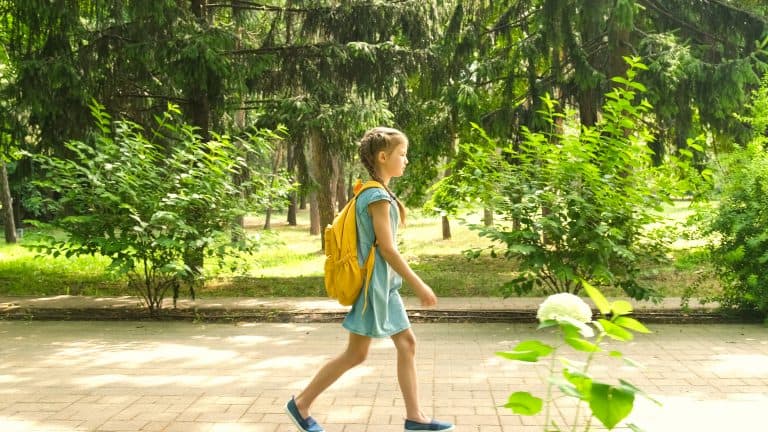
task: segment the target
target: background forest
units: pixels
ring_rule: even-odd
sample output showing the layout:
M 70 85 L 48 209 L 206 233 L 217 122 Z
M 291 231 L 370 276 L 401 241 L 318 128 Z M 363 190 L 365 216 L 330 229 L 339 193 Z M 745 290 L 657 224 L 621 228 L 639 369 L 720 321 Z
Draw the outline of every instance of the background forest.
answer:
M 295 226 L 301 209 L 308 209 L 311 240 L 319 249 L 323 230 L 347 200 L 352 181 L 363 173 L 355 159 L 356 140 L 370 127 L 384 123 L 405 131 L 410 138 L 409 169 L 393 186 L 410 208 L 441 217 L 443 240 L 455 236 L 461 215 L 479 213 L 470 226 L 485 242 L 473 242 L 464 255 L 504 261 L 506 279 L 495 295 L 580 291 L 584 280 L 618 289 L 632 298 L 647 299 L 665 294 L 643 282 L 644 271 L 673 257 L 668 247 L 683 234 L 707 239 L 707 247 L 687 254 L 707 263 L 723 285 L 714 298 L 730 308 L 764 314 L 768 309 L 768 278 L 762 270 L 768 260 L 765 139 L 767 124 L 768 7 L 760 0 L 259 1 L 239 0 L 0 0 L 0 179 L 6 244 L 16 243 L 24 228 L 25 242 L 53 256 L 99 255 L 156 309 L 166 292 L 202 286 L 206 260 L 236 268 L 241 254 L 275 247 L 267 230 L 246 230 L 246 219 L 256 214 L 268 229 L 276 213 Z M 694 216 L 681 230 L 657 230 L 673 210 L 690 205 Z M 684 295 L 694 295 L 699 282 L 693 280 Z

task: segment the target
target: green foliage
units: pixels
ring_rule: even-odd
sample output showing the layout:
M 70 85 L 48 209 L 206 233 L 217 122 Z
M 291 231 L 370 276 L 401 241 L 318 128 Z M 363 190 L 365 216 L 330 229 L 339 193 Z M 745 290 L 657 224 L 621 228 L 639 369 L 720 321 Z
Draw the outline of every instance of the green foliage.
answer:
M 205 286 L 195 288 L 198 297 L 309 297 L 325 295 L 322 278 L 323 256 L 318 253 L 317 238 L 307 234 L 309 227 L 309 209 L 297 211 L 298 224 L 294 226 L 278 223 L 268 231 L 261 230 L 262 213 L 249 214 L 246 232 L 256 235 L 274 234 L 279 241 L 264 247 L 253 254 L 230 258 L 233 262 L 246 263 L 248 272 L 230 270 L 229 264 L 220 268 L 211 259 L 205 262 Z M 408 227 L 402 233 L 401 252 L 408 256 L 413 268 L 435 291 L 438 297 L 500 297 L 503 282 L 509 278 L 513 269 L 507 261 L 486 256 L 468 261 L 461 252 L 469 247 L 483 247 L 490 244 L 489 240 L 480 238 L 464 224 L 457 224 L 452 231 L 452 239 L 439 241 L 441 220 L 433 216 L 427 217 L 416 209 L 410 209 Z M 104 272 L 110 261 L 100 255 L 77 258 L 56 257 L 42 257 L 21 245 L 32 244 L 41 231 L 27 226 L 18 246 L 0 244 L 0 294 L 33 296 L 74 294 L 104 296 L 125 295 L 125 279 Z M 679 297 L 695 286 L 694 296 L 709 295 L 720 290 L 705 254 L 677 250 L 675 265 L 685 261 L 683 266 L 653 266 L 647 268 L 646 281 L 662 290 L 666 296 Z M 621 297 L 624 293 L 613 287 L 607 287 L 603 290 L 607 295 Z M 405 284 L 402 291 L 404 296 L 413 296 L 413 291 Z M 285 215 L 285 210 L 272 213 L 276 221 Z M 469 215 L 475 221 L 480 221 L 480 215 Z
M 26 119 L 22 112 L 17 112 L 13 105 L 15 100 L 11 88 L 12 84 L 17 77 L 9 62 L 6 50 L 0 46 L 0 161 L 13 161 L 19 157 L 20 137 L 23 137 L 24 124 Z
M 225 135 L 204 143 L 194 129 L 181 121 L 179 110 L 173 106 L 156 119 L 156 127 L 148 131 L 129 121 L 112 122 L 101 106 L 94 104 L 92 110 L 98 130 L 88 142 L 70 141 L 65 146 L 73 156 L 67 159 L 34 154 L 46 172 L 46 178 L 38 186 L 58 194 L 56 217 L 50 224 L 35 224 L 61 230 L 68 235 L 63 240 L 49 236 L 46 242 L 36 245 L 40 250 L 54 256 L 100 255 L 110 258 L 110 269 L 128 277 L 130 287 L 142 295 L 151 312 L 161 308 L 166 291 L 172 287 L 176 292 L 181 284 L 192 283 L 202 269 L 190 268 L 190 254 L 202 253 L 223 263 L 227 256 L 253 251 L 259 244 L 259 238 L 243 236 L 235 220 L 260 203 L 272 201 L 287 188 L 285 182 L 271 182 L 271 174 L 255 172 L 246 162 L 251 154 L 268 150 L 268 140 L 278 138 L 271 131 L 263 131 L 248 141 L 233 142 Z M 246 195 L 233 181 L 233 176 L 247 172 L 251 181 L 241 184 L 252 192 Z M 233 243 L 230 238 L 241 239 Z
M 720 202 L 705 232 L 709 234 L 716 234 L 716 241 L 711 243 L 710 256 L 723 284 L 723 292 L 714 298 L 726 309 L 735 309 L 749 313 L 757 312 L 763 317 L 768 316 L 768 274 L 765 270 L 768 262 L 768 155 L 764 146 L 764 138 L 759 138 L 750 143 L 746 148 L 734 151 L 726 160 L 725 165 L 728 170 L 728 181 L 724 184 L 720 197 Z
M 703 227 L 703 234 L 710 239 L 708 255 L 723 286 L 722 291 L 710 298 L 719 302 L 726 311 L 733 310 L 747 314 L 758 314 L 762 317 L 768 316 L 768 275 L 764 269 L 768 260 L 768 200 L 766 193 L 768 189 L 768 154 L 766 148 L 768 126 L 768 75 L 763 78 L 761 87 L 753 92 L 748 114 L 738 117 L 751 127 L 754 138 L 744 148 L 736 149 L 723 158 L 720 191 L 712 196 L 715 205 L 710 208 L 703 205 L 693 219 Z
M 615 78 L 616 88 L 606 96 L 603 118 L 595 127 L 560 126 L 570 118 L 557 112 L 557 102 L 547 97 L 543 98 L 544 111 L 540 113 L 550 130 L 539 132 L 526 129 L 520 144 L 494 140 L 476 126 L 476 141 L 462 144 L 450 176 L 438 183 L 432 204 L 436 208 L 451 212 L 466 206 L 481 204 L 502 214 L 506 223 L 489 227 L 475 226 L 481 235 L 504 247 L 502 256 L 519 264 L 519 273 L 507 286 L 507 293 L 523 294 L 539 288 L 547 292 L 579 292 L 582 280 L 591 279 L 602 285 L 609 284 L 619 286 L 633 298 L 642 299 L 654 296 L 654 291 L 637 283 L 642 263 L 663 261 L 665 249 L 662 236 L 647 229 L 647 225 L 661 219 L 659 210 L 673 183 L 652 167 L 647 146 L 648 135 L 641 120 L 651 107 L 637 95 L 645 88 L 635 80 L 635 74 L 644 66 L 631 59 L 627 78 Z M 469 256 L 477 256 L 481 251 L 469 251 Z
M 571 317 L 563 316 L 556 320 L 542 321 L 541 328 L 556 328 L 561 334 L 564 343 L 577 352 L 585 353 L 586 361 L 580 362 L 558 357 L 559 348 L 534 340 L 522 341 L 510 351 L 496 353 L 502 358 L 533 363 L 550 356 L 549 379 L 546 400 L 532 395 L 528 392 L 513 392 L 504 406 L 518 414 L 531 416 L 539 413 L 546 407 L 544 428 L 546 432 L 567 430 L 574 431 L 581 425 L 584 431 L 590 430 L 592 418 L 597 418 L 609 431 L 618 426 L 632 411 L 636 394 L 646 396 L 641 390 L 622 378 L 615 384 L 600 381 L 589 373 L 599 353 L 613 359 L 622 359 L 629 364 L 633 363 L 617 350 L 607 352 L 600 348 L 606 337 L 619 341 L 630 341 L 633 337 L 632 332 L 645 333 L 650 332 L 642 323 L 628 316 L 633 312 L 631 305 L 624 301 L 609 302 L 600 291 L 586 282 L 582 282 L 586 292 L 598 308 L 603 317 L 590 323 L 597 331 L 594 342 L 587 341 L 591 330 L 585 331 L 583 323 L 575 323 Z M 578 403 L 573 419 L 564 419 L 567 423 L 561 425 L 551 419 L 550 415 L 557 399 L 552 393 L 555 386 L 566 396 L 576 398 Z M 580 416 L 582 405 L 588 405 L 590 413 L 585 422 Z M 560 368 L 556 368 L 555 358 L 560 358 Z M 629 424 L 631 430 L 639 430 L 636 425 Z M 567 308 L 567 302 L 562 308 Z

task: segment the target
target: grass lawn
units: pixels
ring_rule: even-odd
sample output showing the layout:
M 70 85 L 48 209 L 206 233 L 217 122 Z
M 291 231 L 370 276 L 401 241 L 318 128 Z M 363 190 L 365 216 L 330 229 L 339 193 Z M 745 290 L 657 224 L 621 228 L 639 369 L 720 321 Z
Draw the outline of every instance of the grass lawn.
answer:
M 309 235 L 308 213 L 303 211 L 299 213 L 299 226 L 288 226 L 282 214 L 273 215 L 273 230 L 277 243 L 251 256 L 242 257 L 248 269 L 240 274 L 219 270 L 210 264 L 208 271 L 215 274 L 197 294 L 204 297 L 324 296 L 323 279 L 323 256 L 320 251 L 320 237 Z M 452 240 L 442 240 L 440 217 L 426 217 L 415 211 L 409 214 L 408 224 L 399 234 L 400 250 L 414 269 L 441 296 L 501 296 L 501 286 L 512 277 L 514 264 L 504 259 L 494 259 L 486 256 L 473 260 L 466 259 L 461 251 L 472 248 L 490 246 L 489 241 L 480 238 L 464 224 L 456 220 L 452 221 Z M 22 245 L 31 243 L 31 236 L 26 236 L 19 245 L 0 245 L 0 295 L 88 295 L 99 296 L 131 294 L 120 280 L 108 274 L 105 269 L 109 261 L 102 257 L 55 258 L 39 255 Z M 717 284 L 712 278 L 705 260 L 694 244 L 679 242 L 674 245 L 674 263 L 662 267 L 648 268 L 642 282 L 659 289 L 664 296 L 680 296 L 694 285 L 704 294 L 717 291 Z M 253 217 L 245 221 L 250 230 L 259 231 L 263 223 L 263 218 Z M 681 217 L 687 212 L 683 203 L 670 209 L 670 214 Z M 469 222 L 477 222 L 481 215 L 468 215 Z M 608 287 L 603 290 L 608 295 L 618 295 Z M 404 294 L 411 294 L 406 285 Z

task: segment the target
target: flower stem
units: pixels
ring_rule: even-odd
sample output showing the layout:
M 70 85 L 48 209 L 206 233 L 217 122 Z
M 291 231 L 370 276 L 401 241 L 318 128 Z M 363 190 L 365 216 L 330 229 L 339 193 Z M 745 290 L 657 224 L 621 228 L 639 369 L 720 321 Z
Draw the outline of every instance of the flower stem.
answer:
M 581 398 L 577 403 L 572 431 L 575 432 L 577 431 L 577 426 L 579 423 L 580 412 L 583 402 Z M 589 368 L 595 356 L 596 350 L 589 353 L 587 360 L 582 371 L 582 373 L 586 376 Z M 595 341 L 595 345 L 599 347 L 606 334 L 605 332 L 601 331 L 598 335 Z M 592 416 L 591 414 L 588 418 L 586 426 L 583 432 L 588 432 L 590 429 Z
M 552 402 L 552 391 L 553 383 L 551 379 L 548 382 L 546 396 L 545 424 L 545 432 L 549 426 L 550 420 L 550 414 Z M 555 348 L 551 354 L 550 357 L 549 375 L 550 377 L 554 376 L 555 363 L 556 357 L 557 348 Z

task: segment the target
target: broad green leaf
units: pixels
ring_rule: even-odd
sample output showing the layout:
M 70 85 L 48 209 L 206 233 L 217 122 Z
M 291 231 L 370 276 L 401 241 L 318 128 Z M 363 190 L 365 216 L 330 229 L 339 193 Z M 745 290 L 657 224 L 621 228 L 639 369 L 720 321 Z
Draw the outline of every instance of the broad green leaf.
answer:
M 611 303 L 610 310 L 612 315 L 616 316 L 627 315 L 633 312 L 633 306 L 629 302 L 622 300 L 618 300 Z
M 593 379 L 587 375 L 577 371 L 572 372 L 564 368 L 563 373 L 564 377 L 574 386 L 579 397 L 583 400 L 588 401 L 591 396 L 591 388 L 593 383 Z
M 619 381 L 622 387 L 629 391 L 633 392 L 634 393 L 642 393 L 642 390 L 641 390 L 630 382 L 623 379 L 619 379 Z
M 563 317 L 557 320 L 563 332 L 564 337 L 594 337 L 594 330 L 586 323 L 581 322 L 576 320 L 569 317 Z
M 595 304 L 599 311 L 604 315 L 608 314 L 611 311 L 610 304 L 608 301 L 597 288 L 594 287 L 586 281 L 582 281 L 582 285 L 585 291 Z
M 511 409 L 514 413 L 524 415 L 535 415 L 541 411 L 543 404 L 543 400 L 537 397 L 532 396 L 529 392 L 515 392 L 510 395 L 507 402 L 504 407 Z
M 597 352 L 601 350 L 597 345 L 590 342 L 584 339 L 580 338 L 565 338 L 565 342 L 570 346 L 575 349 L 582 352 Z
M 554 385 L 567 396 L 570 396 L 580 400 L 584 399 L 585 395 L 579 392 L 576 386 L 566 380 L 554 377 L 549 377 L 548 382 Z
M 635 319 L 629 317 L 621 316 L 614 319 L 613 323 L 626 329 L 632 330 L 641 333 L 652 333 L 644 325 Z
M 613 429 L 620 422 L 630 414 L 633 408 L 635 396 L 633 392 L 627 388 L 607 385 L 602 383 L 593 383 L 591 388 L 589 405 L 594 416 L 599 419 L 606 428 Z
M 546 320 L 541 322 L 537 328 L 538 330 L 551 327 L 559 325 L 557 324 L 559 323 L 555 320 Z
M 609 321 L 604 319 L 598 320 L 603 327 L 606 334 L 610 337 L 616 340 L 625 341 L 629 341 L 633 339 L 633 334 L 621 327 Z
M 622 388 L 633 393 L 642 395 L 642 396 L 660 406 L 662 405 L 660 402 L 650 396 L 639 388 L 627 381 L 623 379 L 619 379 Z
M 519 343 L 512 351 L 498 352 L 496 354 L 507 359 L 530 362 L 534 362 L 538 361 L 539 357 L 543 357 L 548 355 L 554 351 L 553 347 L 536 340 L 530 340 Z
M 644 92 L 647 90 L 645 86 L 643 84 L 633 81 L 629 83 L 628 84 L 628 85 L 642 92 Z
M 629 84 L 629 81 L 625 78 L 620 76 L 616 76 L 611 78 L 611 81 L 627 85 Z
M 569 322 L 565 321 L 558 322 L 563 338 L 576 338 L 580 337 L 581 333 L 580 334 L 579 328 Z

